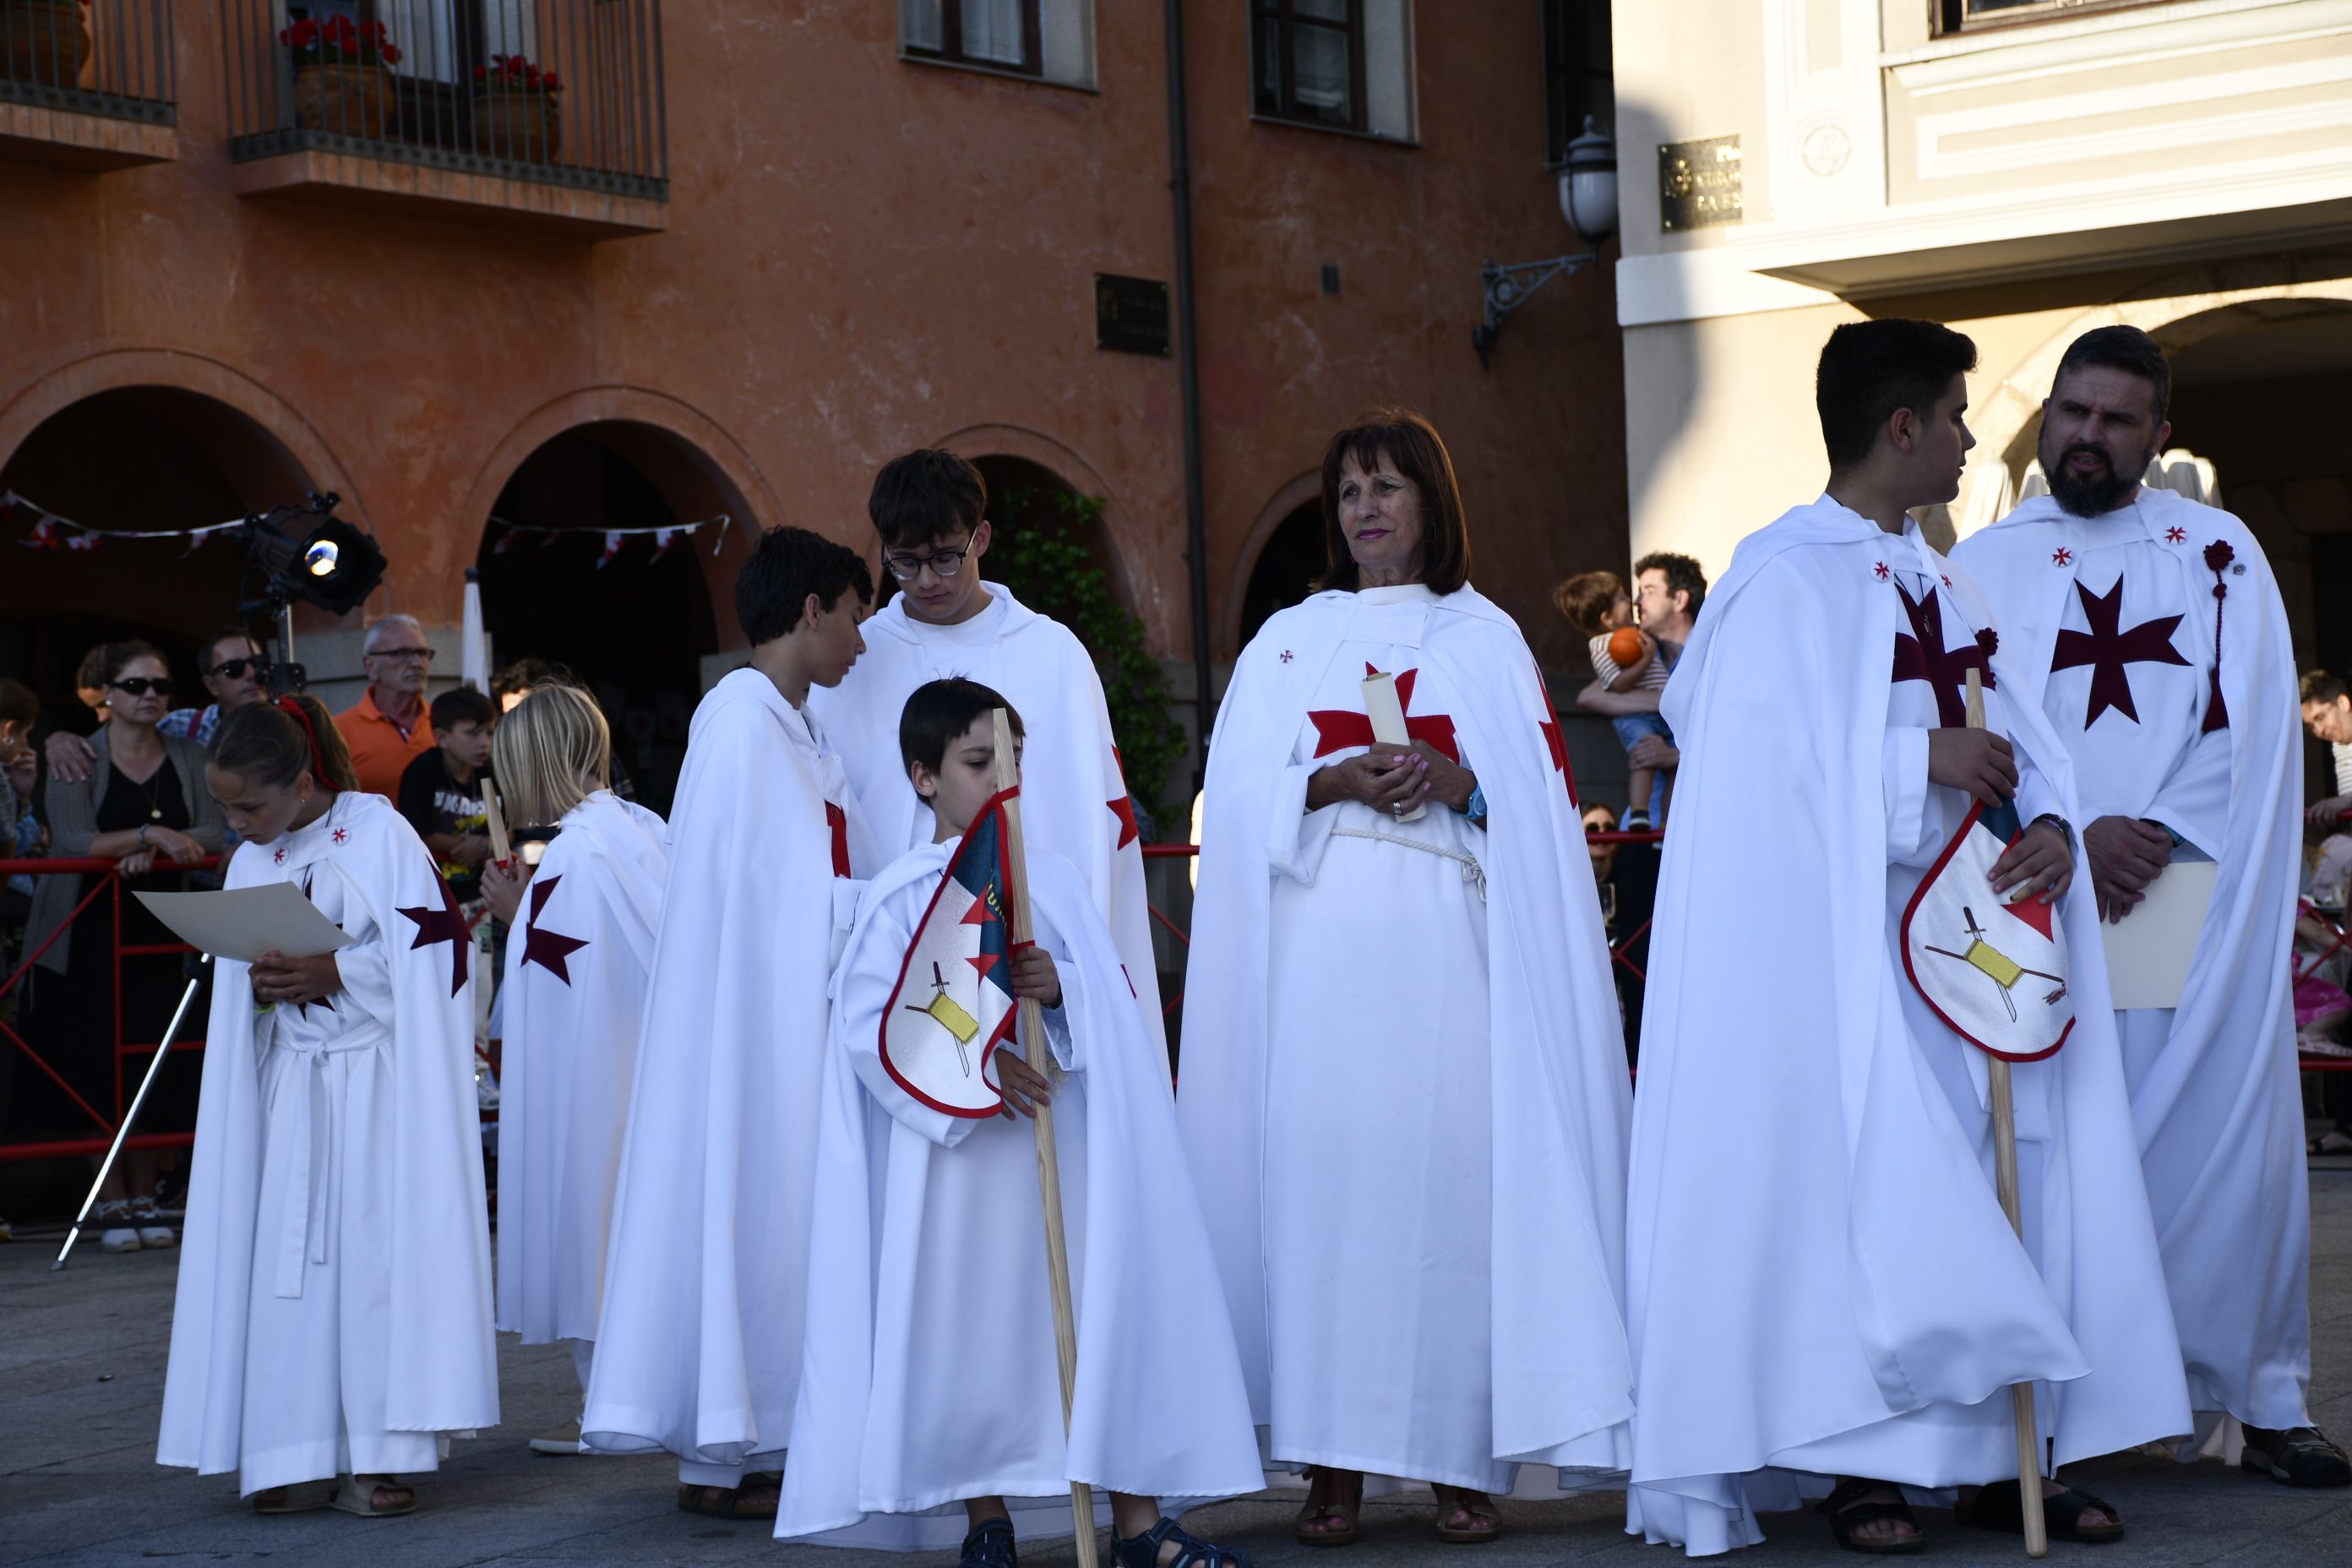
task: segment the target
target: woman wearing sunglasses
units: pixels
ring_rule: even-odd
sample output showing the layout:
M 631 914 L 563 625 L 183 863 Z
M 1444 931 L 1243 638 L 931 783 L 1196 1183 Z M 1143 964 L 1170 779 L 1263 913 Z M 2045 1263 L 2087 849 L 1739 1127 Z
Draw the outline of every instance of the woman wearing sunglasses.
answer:
M 174 871 L 220 849 L 222 820 L 204 781 L 205 750 L 194 739 L 160 732 L 174 689 L 165 658 L 147 642 L 108 644 L 101 669 L 108 720 L 92 741 L 93 764 L 89 777 L 74 784 L 52 775 L 43 794 L 56 857 L 111 859 L 134 889 L 176 891 L 185 879 Z M 33 1041 L 86 1104 L 110 1118 L 116 1113 L 118 1075 L 112 1049 L 116 1021 L 115 914 L 111 899 L 99 898 L 75 916 L 87 888 L 79 875 L 41 877 L 35 893 L 26 946 L 36 947 L 71 918 L 71 927 L 42 953 L 32 985 Z M 163 1157 L 156 1151 L 132 1149 L 116 1164 L 99 1211 L 106 1252 L 173 1246 L 175 1238 L 156 1210 L 154 1183 Z M 159 1041 L 181 988 L 181 960 L 169 954 L 130 957 L 121 963 L 121 1038 L 132 1043 Z M 198 1068 L 193 1056 L 167 1066 L 141 1116 L 141 1132 L 185 1131 L 193 1127 Z M 121 906 L 121 941 L 126 947 L 173 941 L 136 900 L 125 896 Z M 55 1092 L 53 1120 L 68 1135 L 94 1133 L 88 1112 Z M 148 1062 L 133 1055 L 120 1065 L 125 1100 Z
M 214 701 L 203 708 L 186 707 L 171 710 L 156 727 L 163 736 L 188 737 L 208 749 L 222 716 L 265 696 L 268 662 L 241 623 L 219 626 L 206 640 L 200 652 L 202 684 Z M 97 755 L 89 738 L 61 729 L 49 735 L 45 747 L 52 778 L 65 784 L 79 784 L 90 777 Z M 92 651 L 100 668 L 92 676 L 100 703 L 106 701 L 102 673 L 106 645 Z M 99 710 L 102 723 L 111 711 L 102 705 Z

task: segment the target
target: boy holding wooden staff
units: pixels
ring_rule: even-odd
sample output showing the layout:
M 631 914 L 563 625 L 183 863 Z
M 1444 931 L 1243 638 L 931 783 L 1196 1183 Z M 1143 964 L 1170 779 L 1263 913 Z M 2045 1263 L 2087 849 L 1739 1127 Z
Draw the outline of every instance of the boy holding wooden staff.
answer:
M 1990 616 L 1972 584 L 1927 543 L 1909 511 L 1953 499 L 1965 453 L 1969 340 L 1934 323 L 1886 319 L 1839 327 L 1821 354 L 1816 395 L 1832 470 L 1825 494 L 1743 540 L 1685 651 L 1661 708 L 1682 742 L 1674 829 L 1664 848 L 1634 1117 L 1627 1245 L 1629 1325 L 1638 1392 L 1629 1529 L 1701 1554 L 1761 1541 L 1756 1516 L 1818 1499 L 1841 1545 L 1868 1552 L 1913 1552 L 1927 1543 L 1912 1503 L 1957 1501 L 1962 1523 L 2026 1531 L 2037 1491 L 2052 1537 L 2097 1542 L 2123 1533 L 2116 1509 L 2045 1478 L 2060 1465 L 2184 1431 L 2189 1416 L 2124 1086 L 2092 900 L 2078 888 L 2067 755 L 2033 703 L 2016 700 Z M 2021 1236 L 1998 1202 L 1994 1050 L 2011 1060 Z M 2012 1385 L 2031 1385 L 2036 1419 L 2020 1438 Z M 1968 725 L 1970 682 L 1983 687 L 1990 728 Z
M 1263 1485 L 1238 1361 L 1163 1082 L 1109 933 L 1077 868 L 1035 847 L 1022 867 L 998 774 L 993 721 L 1004 700 L 979 683 L 953 678 L 921 685 L 908 700 L 898 728 L 908 784 L 935 812 L 937 841 L 906 853 L 867 887 L 833 986 L 834 1014 L 820 1116 L 803 1372 L 777 1535 L 911 1551 L 961 1542 L 964 1564 L 1013 1568 L 1015 1531 L 1033 1539 L 1072 1530 L 1072 1482 L 1108 1490 L 1112 1557 L 1126 1568 L 1246 1568 L 1246 1554 L 1197 1541 L 1162 1510 Z M 1057 1366 L 1055 1296 L 1039 1173 L 1043 1150 L 1024 1121 L 1051 1105 L 1077 1349 L 1068 1389 Z M 1058 1075 L 1023 1062 L 1014 1019 L 1034 1000 Z M 1034 942 L 1016 937 L 1023 900 L 1034 911 Z

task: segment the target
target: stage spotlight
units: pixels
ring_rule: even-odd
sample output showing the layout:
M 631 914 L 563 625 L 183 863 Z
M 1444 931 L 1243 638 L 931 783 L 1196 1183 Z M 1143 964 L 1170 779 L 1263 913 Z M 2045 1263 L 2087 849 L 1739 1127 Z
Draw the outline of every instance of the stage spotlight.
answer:
M 339 497 L 329 493 L 310 495 L 304 505 L 282 507 L 247 520 L 242 537 L 249 561 L 267 576 L 267 588 L 252 607 L 273 610 L 289 601 L 308 602 L 341 616 L 358 607 L 383 579 L 386 559 L 370 534 L 331 515 Z

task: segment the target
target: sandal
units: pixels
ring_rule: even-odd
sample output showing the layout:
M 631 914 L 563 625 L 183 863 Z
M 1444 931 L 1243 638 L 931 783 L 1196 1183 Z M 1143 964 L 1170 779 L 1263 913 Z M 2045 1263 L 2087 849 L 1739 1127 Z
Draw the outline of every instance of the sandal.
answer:
M 414 1489 L 385 1475 L 353 1475 L 341 1476 L 329 1505 L 336 1510 L 362 1517 L 377 1518 L 399 1516 L 414 1512 L 418 1502 Z M 383 1493 L 405 1493 L 404 1500 L 387 1503 L 377 1500 Z
M 1120 1568 L 1160 1568 L 1160 1550 L 1165 1544 L 1174 1543 L 1180 1551 L 1165 1568 L 1251 1568 L 1248 1552 L 1203 1542 L 1182 1529 L 1175 1519 L 1164 1516 L 1149 1531 L 1132 1538 L 1121 1538 L 1114 1526 L 1110 1539 L 1112 1556 Z
M 781 1490 L 781 1472 L 748 1473 L 735 1488 L 682 1482 L 677 1487 L 677 1505 L 680 1510 L 704 1517 L 732 1521 L 774 1520 L 780 1500 L 772 1496 L 763 1502 L 755 1500 L 746 1505 L 745 1492 L 775 1492 Z
M 1846 1479 L 1814 1508 L 1829 1519 L 1836 1542 L 1844 1550 L 1873 1554 L 1911 1553 L 1923 1550 L 1927 1542 L 1915 1516 L 1895 1488 L 1888 1484 L 1863 1479 Z M 1908 1525 L 1913 1532 L 1909 1537 L 1886 1540 L 1857 1540 L 1855 1532 L 1864 1524 L 1888 1519 Z M 1874 1491 L 1898 1492 L 1895 1502 L 1868 1502 L 1861 1500 Z
M 1312 1546 L 1349 1546 L 1358 1540 L 1358 1517 L 1361 1507 L 1362 1473 L 1314 1468 L 1307 1471 L 1313 1486 L 1307 1502 L 1301 1508 L 1295 1521 L 1295 1538 L 1303 1544 Z M 1328 1479 L 1336 1490 L 1339 1484 L 1337 1477 L 1353 1474 L 1352 1501 L 1316 1500 L 1313 1491 L 1322 1489 Z M 1328 1527 L 1309 1530 L 1310 1525 Z M 1336 1522 L 1339 1528 L 1327 1528 Z
M 320 1479 L 263 1489 L 253 1495 L 252 1508 L 257 1514 L 287 1514 L 324 1509 L 331 1505 L 339 1483 L 332 1479 Z
M 1017 1550 L 1013 1531 L 1009 1521 L 1000 1518 L 988 1521 L 973 1528 L 962 1541 L 958 1568 L 1018 1568 Z
M 2088 1543 L 2102 1543 L 2121 1539 L 2126 1530 L 2117 1509 L 2093 1495 L 2070 1488 L 2043 1500 L 2043 1512 L 2049 1538 Z M 1974 1500 L 1956 1504 L 1955 1521 L 1962 1526 L 2012 1533 L 2022 1533 L 2022 1500 L 2019 1488 L 2014 1483 L 1996 1483 L 1984 1486 Z M 2082 1515 L 2094 1508 L 2106 1515 L 2107 1523 L 2084 1524 Z
M 1456 1544 L 1473 1544 L 1492 1542 L 1500 1535 L 1500 1521 L 1490 1498 L 1470 1489 L 1433 1483 L 1432 1489 L 1439 1504 L 1434 1531 L 1442 1542 Z M 1466 1515 L 1473 1522 L 1468 1525 L 1449 1525 L 1446 1521 L 1456 1514 Z

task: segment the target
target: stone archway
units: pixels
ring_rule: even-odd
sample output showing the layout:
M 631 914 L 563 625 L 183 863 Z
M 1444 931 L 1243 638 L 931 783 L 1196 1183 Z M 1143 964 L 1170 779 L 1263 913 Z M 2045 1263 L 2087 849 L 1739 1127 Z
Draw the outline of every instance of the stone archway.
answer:
M 1222 658 L 1235 658 L 1267 615 L 1296 599 L 1286 598 L 1287 588 L 1296 588 L 1296 568 L 1305 557 L 1291 554 L 1303 524 L 1297 520 L 1311 514 L 1320 522 L 1321 479 L 1318 468 L 1294 476 L 1269 497 L 1242 540 L 1217 620 L 1217 654 Z M 1287 543 L 1276 543 L 1287 533 Z
M 206 635 L 233 620 L 250 586 L 242 551 L 225 538 L 193 545 L 171 539 L 101 541 L 95 549 L 22 549 L 37 525 L 37 509 L 98 530 L 173 530 L 223 523 L 337 486 L 340 471 L 310 431 L 271 395 L 210 362 L 167 354 L 119 354 L 86 361 L 37 384 L 0 414 L 0 488 L 30 504 L 0 520 L 0 542 L 11 568 L 0 576 L 0 665 L 24 676 L 41 696 L 49 721 L 80 728 L 72 693 L 72 670 L 85 649 L 96 642 L 136 636 L 154 641 L 170 658 L 179 687 L 201 703 L 194 650 Z M 335 624 L 301 605 L 297 624 L 307 632 Z

